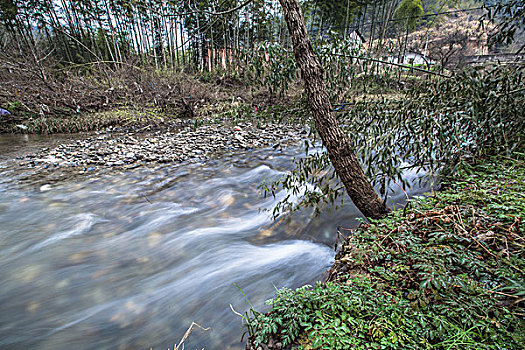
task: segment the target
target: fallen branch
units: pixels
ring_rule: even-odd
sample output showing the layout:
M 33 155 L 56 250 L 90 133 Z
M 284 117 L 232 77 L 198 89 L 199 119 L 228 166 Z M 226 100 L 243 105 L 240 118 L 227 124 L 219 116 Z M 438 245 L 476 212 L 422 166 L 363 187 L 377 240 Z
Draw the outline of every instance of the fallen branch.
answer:
M 194 327 L 197 327 L 205 331 L 207 331 L 211 329 L 211 327 L 205 328 L 194 322 L 192 322 L 192 323 L 186 332 L 183 337 L 180 341 L 177 346 L 174 346 L 174 350 L 179 350 L 182 345 L 182 349 L 184 349 L 184 347 L 183 345 L 193 330 Z

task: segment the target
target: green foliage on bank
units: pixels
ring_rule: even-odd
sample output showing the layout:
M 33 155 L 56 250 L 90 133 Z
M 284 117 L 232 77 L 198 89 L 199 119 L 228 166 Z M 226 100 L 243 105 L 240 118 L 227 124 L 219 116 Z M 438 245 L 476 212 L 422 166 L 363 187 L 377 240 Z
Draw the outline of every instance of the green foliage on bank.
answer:
M 32 116 L 27 116 L 22 125 L 27 128 L 23 130 L 16 120 L 0 123 L 0 133 L 12 133 L 45 134 L 68 133 L 87 132 L 96 130 L 98 131 L 103 130 L 109 127 L 134 127 L 139 128 L 149 126 L 160 126 L 177 120 L 177 116 L 168 114 L 158 108 L 151 107 L 142 111 L 123 106 L 112 110 L 94 113 L 81 113 L 69 115 L 68 114 L 53 116 L 45 118 Z
M 525 228 L 523 224 L 525 209 L 525 154 L 513 153 L 510 157 L 498 156 L 463 169 L 457 176 L 444 184 L 446 189 L 430 197 L 413 202 L 404 209 L 396 211 L 383 220 L 374 221 L 347 232 L 347 239 L 337 256 L 328 283 L 302 287 L 294 291 L 283 289 L 276 292 L 276 297 L 268 302 L 272 309 L 265 314 L 254 311 L 246 319 L 251 342 L 256 346 L 265 343 L 289 345 L 307 349 L 521 349 L 525 340 Z
M 523 145 L 525 125 L 525 70 L 521 67 L 511 67 L 499 65 L 482 69 L 467 68 L 446 79 L 430 80 L 409 88 L 404 94 L 393 98 L 388 95 L 349 102 L 337 112 L 340 123 L 359 159 L 365 173 L 372 183 L 379 188 L 381 196 L 386 197 L 394 182 L 402 186 L 408 186 L 403 175 L 408 170 L 432 173 L 455 174 L 468 166 L 471 160 L 493 154 L 510 154 Z M 293 202 L 287 198 L 279 203 L 274 210 L 275 217 L 310 205 L 317 210 L 325 204 L 337 203 L 344 198 L 344 189 L 339 183 L 326 153 L 313 152 L 298 160 L 295 169 L 277 181 L 266 185 L 265 194 L 277 193 L 281 188 L 296 193 L 304 193 L 299 202 Z

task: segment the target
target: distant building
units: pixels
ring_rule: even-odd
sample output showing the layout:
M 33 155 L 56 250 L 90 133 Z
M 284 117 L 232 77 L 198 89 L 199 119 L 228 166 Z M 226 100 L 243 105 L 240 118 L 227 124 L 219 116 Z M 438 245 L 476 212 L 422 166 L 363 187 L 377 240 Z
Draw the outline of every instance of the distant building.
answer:
M 414 52 L 406 52 L 403 57 L 397 56 L 389 56 L 386 61 L 392 63 L 397 63 L 405 65 L 422 65 L 429 66 L 435 63 L 429 58 L 422 54 Z
M 353 42 L 356 44 L 361 45 L 365 43 L 366 41 L 362 34 L 358 31 L 360 30 L 353 30 L 348 36 L 348 40 Z

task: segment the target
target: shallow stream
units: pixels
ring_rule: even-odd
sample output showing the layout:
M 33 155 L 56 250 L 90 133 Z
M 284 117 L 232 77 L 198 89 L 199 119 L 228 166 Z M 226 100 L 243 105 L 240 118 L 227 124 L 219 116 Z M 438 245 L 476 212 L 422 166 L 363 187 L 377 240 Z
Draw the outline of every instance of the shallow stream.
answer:
M 265 300 L 271 297 L 275 288 L 287 287 L 292 288 L 319 280 L 334 258 L 333 247 L 339 226 L 354 227 L 359 213 L 348 203 L 338 212 L 326 212 L 317 218 L 306 211 L 287 220 L 273 222 L 265 209 L 272 209 L 278 199 L 260 197 L 258 186 L 262 181 L 276 179 L 292 167 L 293 157 L 302 156 L 302 149 L 293 147 L 278 151 L 271 149 L 233 153 L 205 163 L 146 166 L 124 171 L 101 171 L 57 183 L 43 184 L 43 179 L 19 181 L 27 170 L 14 167 L 8 159 L 43 146 L 51 147 L 61 139 L 32 139 L 0 135 L 0 349 L 172 349 L 193 321 L 211 331 L 194 330 L 185 344 L 185 349 L 243 349 L 240 338 L 244 330 L 240 318 L 230 310 L 230 304 L 241 313 L 249 307 L 235 284 L 241 288 L 256 308 L 263 309 Z M 427 185 L 411 190 L 412 195 L 428 191 Z M 405 195 L 401 191 L 392 197 L 401 203 Z M 406 174 L 414 179 L 417 174 Z

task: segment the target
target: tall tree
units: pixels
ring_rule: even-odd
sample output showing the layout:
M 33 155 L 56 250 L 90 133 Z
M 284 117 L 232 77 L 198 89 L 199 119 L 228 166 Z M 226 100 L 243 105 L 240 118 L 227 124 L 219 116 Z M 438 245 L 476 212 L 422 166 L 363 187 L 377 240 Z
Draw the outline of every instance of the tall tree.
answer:
M 301 9 L 297 0 L 280 0 L 284 15 L 292 41 L 295 57 L 298 65 L 301 70 L 310 107 L 314 120 L 315 126 L 321 138 L 336 172 L 343 183 L 348 194 L 356 206 L 367 218 L 378 218 L 383 216 L 390 210 L 374 190 L 364 173 L 354 152 L 350 147 L 347 137 L 339 126 L 333 112 L 324 81 L 322 68 L 310 42 Z
M 397 8 L 394 13 L 394 19 L 402 21 L 402 26 L 404 30 L 410 31 L 414 30 L 416 26 L 418 21 L 424 14 L 424 10 L 422 5 L 421 0 L 403 0 Z

